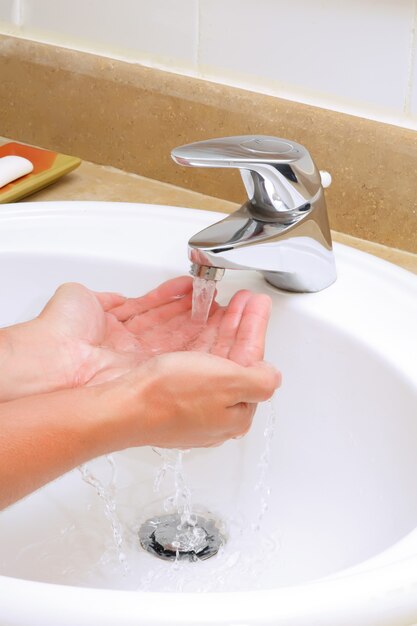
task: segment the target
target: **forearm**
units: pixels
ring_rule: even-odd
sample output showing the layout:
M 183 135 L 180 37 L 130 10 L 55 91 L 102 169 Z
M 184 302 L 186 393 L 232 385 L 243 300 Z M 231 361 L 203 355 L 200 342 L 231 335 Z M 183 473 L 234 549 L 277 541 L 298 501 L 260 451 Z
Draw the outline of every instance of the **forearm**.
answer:
M 0 404 L 0 508 L 5 507 L 57 477 L 92 458 L 99 456 L 118 447 L 117 432 L 114 416 L 114 407 L 110 413 L 109 388 L 104 385 L 96 387 L 65 391 L 19 399 Z

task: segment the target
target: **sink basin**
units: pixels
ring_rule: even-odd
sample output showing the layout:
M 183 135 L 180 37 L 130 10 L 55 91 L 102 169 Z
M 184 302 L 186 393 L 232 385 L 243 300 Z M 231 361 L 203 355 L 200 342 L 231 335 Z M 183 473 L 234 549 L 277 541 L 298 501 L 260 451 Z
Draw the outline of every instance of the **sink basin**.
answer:
M 195 450 L 185 455 L 184 464 L 197 509 L 208 510 L 224 522 L 228 541 L 219 555 L 201 563 L 174 564 L 161 561 L 140 549 L 136 530 L 149 516 L 163 511 L 163 501 L 173 488 L 168 476 L 157 493 L 153 486 L 162 458 L 152 449 L 133 449 L 114 454 L 117 471 L 116 504 L 124 532 L 124 546 L 129 572 L 125 572 L 119 561 L 103 502 L 75 469 L 0 514 L 0 625 L 70 625 L 207 624 L 364 625 L 406 625 L 417 622 L 417 277 L 393 265 L 344 246 L 335 244 L 338 279 L 330 288 L 315 294 L 292 294 L 276 291 L 255 272 L 228 271 L 219 286 L 219 299 L 227 300 L 237 289 L 246 288 L 272 295 L 273 311 L 265 356 L 283 372 L 283 385 L 272 402 L 259 407 L 251 432 L 244 438 L 210 450 Z M 9 325 L 34 316 L 61 282 L 79 281 L 96 290 L 113 290 L 129 295 L 141 294 L 159 282 L 190 270 L 186 252 L 188 237 L 224 215 L 195 210 L 136 204 L 87 202 L 55 203 L 4 205 L 0 213 L 0 288 L 3 295 L 0 325 Z M 105 458 L 90 462 L 89 469 L 104 485 L 111 480 L 111 466 Z M 276 415 L 275 435 L 271 441 L 263 434 L 273 411 Z

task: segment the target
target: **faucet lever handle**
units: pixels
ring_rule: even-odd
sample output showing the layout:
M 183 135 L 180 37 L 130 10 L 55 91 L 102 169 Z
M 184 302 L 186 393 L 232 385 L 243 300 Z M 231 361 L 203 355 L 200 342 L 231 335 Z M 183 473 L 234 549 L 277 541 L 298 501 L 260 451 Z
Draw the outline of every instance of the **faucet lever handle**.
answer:
M 275 137 L 258 135 L 246 135 L 207 140 L 178 147 L 171 152 L 172 160 L 181 165 L 203 167 L 237 168 L 241 170 L 242 178 L 249 197 L 249 205 L 258 219 L 270 220 L 279 215 L 291 213 L 295 216 L 300 210 L 304 211 L 322 188 L 320 174 L 306 148 L 295 142 Z
M 275 164 L 288 164 L 306 156 L 307 150 L 302 146 L 284 139 L 266 136 L 246 135 L 220 138 L 197 142 L 175 148 L 172 152 L 172 159 L 182 165 L 206 167 L 225 167 L 240 168 L 254 163 Z

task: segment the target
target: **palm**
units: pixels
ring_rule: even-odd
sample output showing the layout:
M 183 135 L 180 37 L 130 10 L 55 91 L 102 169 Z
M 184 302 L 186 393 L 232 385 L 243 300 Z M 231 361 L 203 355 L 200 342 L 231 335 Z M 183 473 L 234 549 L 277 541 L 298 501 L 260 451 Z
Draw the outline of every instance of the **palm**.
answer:
M 52 342 L 64 347 L 66 354 L 62 385 L 70 387 L 87 384 L 96 384 L 120 376 L 141 363 L 161 353 L 194 350 L 209 352 L 248 365 L 263 358 L 263 344 L 269 311 L 269 301 L 263 296 L 257 296 L 245 291 L 235 295 L 227 308 L 213 304 L 207 325 L 203 327 L 191 321 L 192 291 L 192 280 L 188 277 L 180 277 L 166 282 L 142 297 L 128 299 L 113 293 L 95 293 L 78 284 L 68 284 L 61 287 L 38 318 L 43 322 L 44 335 L 41 341 Z

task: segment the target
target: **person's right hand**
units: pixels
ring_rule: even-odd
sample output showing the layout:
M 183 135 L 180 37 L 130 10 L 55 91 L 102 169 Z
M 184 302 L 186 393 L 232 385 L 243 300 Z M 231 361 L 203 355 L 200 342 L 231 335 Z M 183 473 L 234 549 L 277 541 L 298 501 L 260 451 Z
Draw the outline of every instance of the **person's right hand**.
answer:
M 208 447 L 220 444 L 226 440 L 244 435 L 250 427 L 258 402 L 269 399 L 281 382 L 280 374 L 273 366 L 261 361 L 245 366 L 221 357 L 201 352 L 182 352 L 162 355 L 152 359 L 122 377 L 96 387 L 97 392 L 101 387 L 105 394 L 108 418 L 107 423 L 109 445 L 115 449 L 145 445 L 170 448 Z
M 209 319 L 206 326 L 195 338 L 186 351 L 169 353 L 152 358 L 109 384 L 115 398 L 121 399 L 123 408 L 117 421 L 117 431 L 112 434 L 113 445 L 120 436 L 119 448 L 143 445 L 172 448 L 206 447 L 220 444 L 226 440 L 244 435 L 250 427 L 258 402 L 269 399 L 281 382 L 281 375 L 273 366 L 263 362 L 265 337 L 271 309 L 271 302 L 268 296 L 244 290 L 235 294 L 226 308 L 218 308 Z

